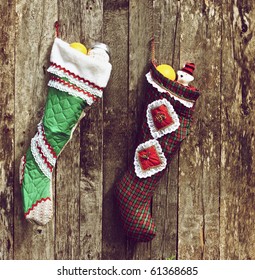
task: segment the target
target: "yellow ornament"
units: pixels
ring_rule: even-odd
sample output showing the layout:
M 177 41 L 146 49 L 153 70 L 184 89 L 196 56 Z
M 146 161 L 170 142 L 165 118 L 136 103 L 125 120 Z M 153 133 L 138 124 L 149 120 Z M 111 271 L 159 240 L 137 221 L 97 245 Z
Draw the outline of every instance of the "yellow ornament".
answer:
M 162 64 L 156 67 L 156 69 L 165 77 L 169 79 L 174 81 L 176 78 L 176 74 L 174 69 L 169 65 L 165 64 Z
M 70 44 L 70 48 L 71 47 L 77 50 L 78 51 L 79 51 L 86 55 L 87 53 L 87 48 L 82 44 L 78 42 L 74 42 Z

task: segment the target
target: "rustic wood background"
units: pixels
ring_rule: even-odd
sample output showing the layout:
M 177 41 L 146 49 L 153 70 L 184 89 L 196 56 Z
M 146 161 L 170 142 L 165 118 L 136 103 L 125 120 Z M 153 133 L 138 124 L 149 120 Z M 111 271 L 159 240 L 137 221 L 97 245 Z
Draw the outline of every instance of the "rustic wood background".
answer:
M 143 0 L 139 1 L 115 0 L 33 0 L 0 0 L 0 53 L 1 59 L 0 80 L 0 259 L 255 259 L 255 181 L 254 134 L 255 120 L 253 88 L 255 84 L 255 2 L 251 0 L 178 0 Z M 36 226 L 26 222 L 23 217 L 18 174 L 20 159 L 27 149 L 43 112 L 47 91 L 49 56 L 54 37 L 54 23 L 58 19 L 61 25 L 61 38 L 69 42 L 80 41 L 89 46 L 94 40 L 106 42 L 112 50 L 111 60 L 113 71 L 102 101 L 96 104 L 89 110 L 74 134 L 73 138 L 59 158 L 54 175 L 54 190 L 55 212 L 53 220 L 46 227 Z M 152 242 L 135 244 L 126 239 L 121 227 L 112 191 L 113 186 L 133 159 L 134 142 L 144 95 L 145 74 L 148 70 L 150 55 L 149 42 L 154 30 L 156 40 L 156 58 L 159 63 L 168 63 L 178 70 L 187 61 L 194 61 L 197 67 L 194 84 L 202 93 L 197 105 L 196 123 L 190 135 L 180 149 L 154 195 L 152 212 L 158 228 L 158 235 Z

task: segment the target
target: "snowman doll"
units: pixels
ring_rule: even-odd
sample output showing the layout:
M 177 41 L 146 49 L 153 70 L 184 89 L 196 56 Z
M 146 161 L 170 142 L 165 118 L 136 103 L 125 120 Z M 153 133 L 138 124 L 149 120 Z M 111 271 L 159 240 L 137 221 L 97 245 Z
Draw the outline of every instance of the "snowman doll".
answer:
M 184 86 L 189 87 L 189 83 L 193 81 L 194 80 L 193 73 L 194 69 L 195 71 L 195 64 L 193 63 L 186 63 L 182 69 L 177 71 L 177 82 L 178 82 Z

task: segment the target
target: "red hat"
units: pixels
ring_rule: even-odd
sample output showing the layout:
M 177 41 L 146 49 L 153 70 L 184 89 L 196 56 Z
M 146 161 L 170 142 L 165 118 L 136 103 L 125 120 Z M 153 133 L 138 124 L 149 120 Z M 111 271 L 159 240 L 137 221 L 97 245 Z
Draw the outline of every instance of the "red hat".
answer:
M 185 66 L 180 70 L 187 73 L 193 76 L 193 72 L 195 69 L 195 64 L 193 63 L 186 63 Z

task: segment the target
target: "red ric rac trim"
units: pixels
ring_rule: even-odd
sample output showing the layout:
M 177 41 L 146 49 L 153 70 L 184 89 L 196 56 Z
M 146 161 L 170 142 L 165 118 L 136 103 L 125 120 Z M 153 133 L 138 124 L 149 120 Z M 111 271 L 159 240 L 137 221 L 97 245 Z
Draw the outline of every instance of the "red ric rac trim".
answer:
M 92 101 L 96 101 L 99 98 L 97 98 L 93 95 L 86 91 L 68 82 L 64 80 L 54 76 L 52 76 L 51 79 L 52 80 L 62 84 L 77 91 L 82 93 L 92 98 L 94 100 Z
M 51 202 L 51 198 L 49 197 L 45 197 L 47 198 L 43 198 L 41 199 L 36 201 L 36 203 L 32 205 L 32 207 L 28 209 L 29 210 L 25 213 L 25 217 L 30 214 L 31 210 L 32 212 L 36 206 L 39 206 L 37 205 L 41 203 L 42 202 L 46 202 L 44 201 L 50 200 Z
M 71 72 L 65 68 L 53 62 L 51 62 L 51 66 L 53 66 L 58 69 L 66 73 L 70 76 L 76 79 L 78 79 L 78 80 L 88 84 L 93 87 L 98 89 L 99 90 L 103 90 L 103 88 L 98 86 L 92 82 L 90 82 L 90 81 L 83 78 Z
M 53 167 L 52 166 L 48 161 L 46 157 L 44 155 L 40 147 L 37 145 L 37 148 L 42 158 L 49 169 L 51 173 L 53 171 Z
M 46 138 L 46 137 L 43 125 L 41 127 L 43 140 L 48 149 L 52 155 L 55 159 L 57 158 L 57 154 L 56 153 L 49 143 L 48 142 Z

